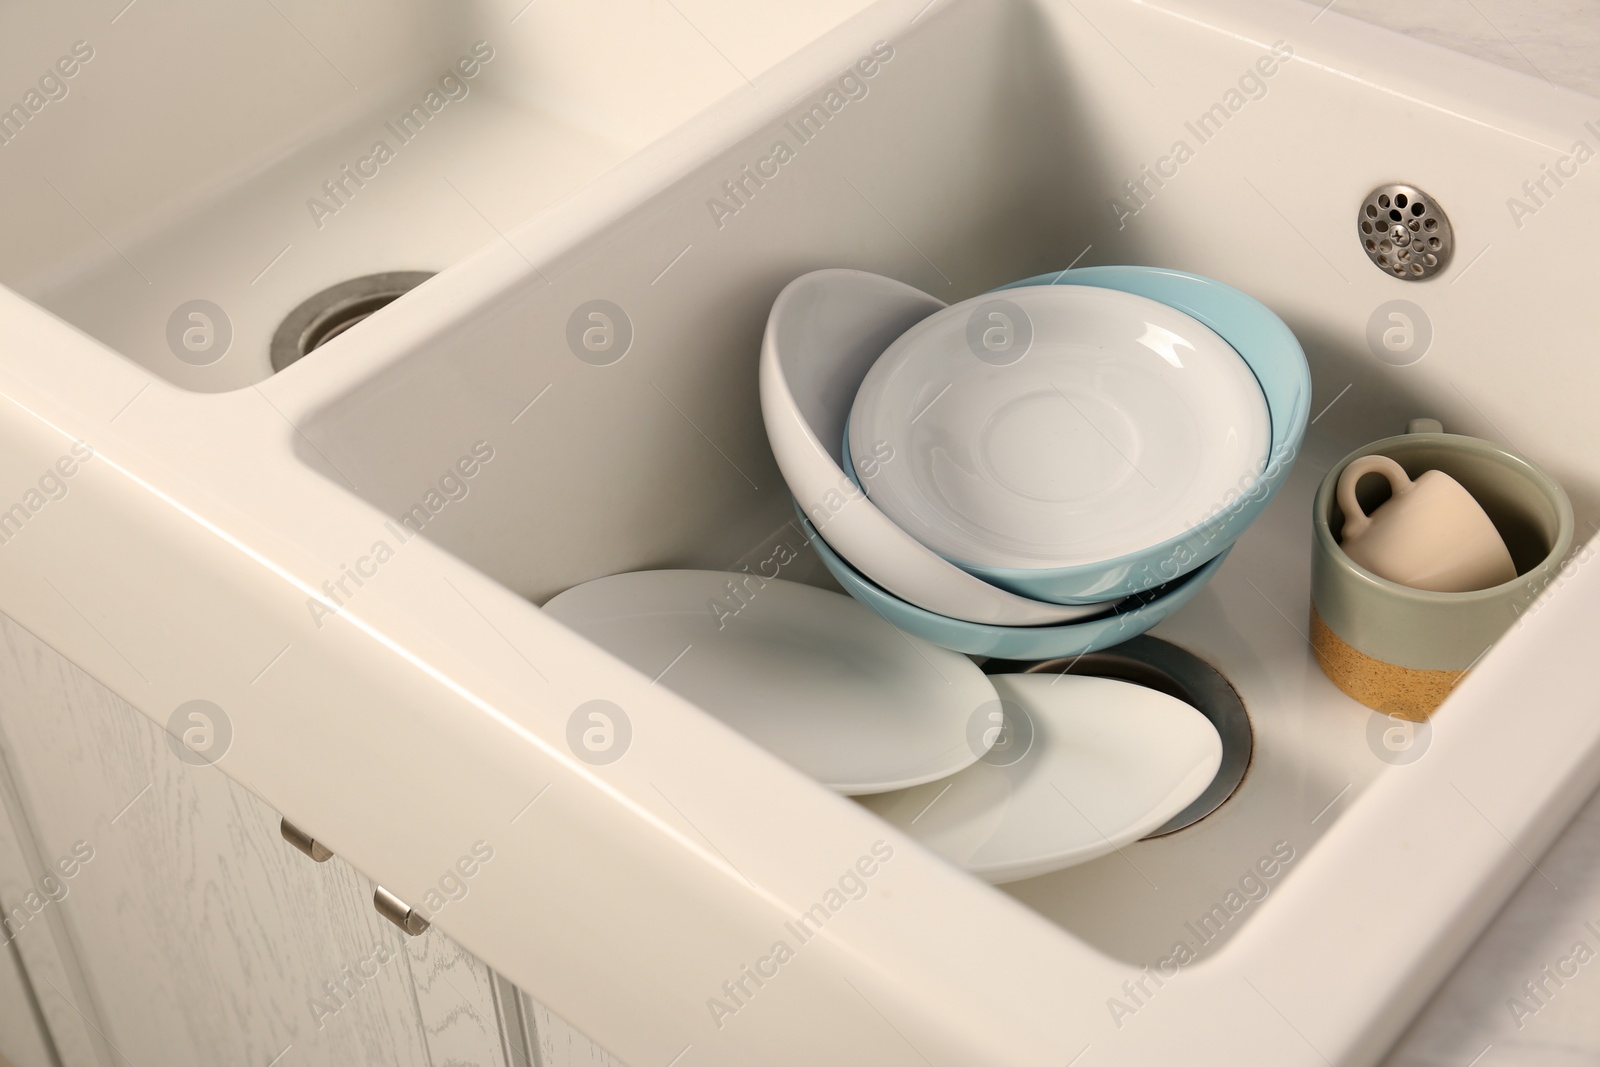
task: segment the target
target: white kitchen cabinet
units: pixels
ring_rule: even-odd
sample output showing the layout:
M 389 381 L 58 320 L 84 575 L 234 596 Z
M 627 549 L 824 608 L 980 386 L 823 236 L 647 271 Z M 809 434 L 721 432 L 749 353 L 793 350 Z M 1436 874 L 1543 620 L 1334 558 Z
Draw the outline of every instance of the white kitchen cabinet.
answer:
M 24 981 L 30 977 L 63 1067 L 156 1063 L 208 1067 L 216 1064 L 441 1067 L 446 1064 L 536 1067 L 617 1063 L 435 929 L 410 938 L 374 911 L 374 882 L 337 858 L 318 864 L 282 840 L 277 812 L 209 764 L 183 761 L 168 734 L 9 619 L 0 619 L 0 770 L 11 781 L 0 787 L 0 900 L 13 908 L 31 892 L 38 913 L 28 912 L 18 931 L 16 977 L 0 977 L 1 1052 L 19 1067 L 53 1067 L 43 1036 L 13 1038 L 13 1017 L 33 1022 Z
M 22 817 L 21 805 L 6 764 L 10 756 L 0 743 L 0 902 L 9 968 L 17 983 L 5 997 L 7 1007 L 0 1014 L 7 1024 L 0 1031 L 0 1055 L 12 1058 L 17 1067 L 27 1067 L 30 1061 L 65 1067 L 94 1067 L 105 1062 L 105 1043 L 76 1005 L 84 1002 L 84 985 L 71 950 L 62 912 L 55 904 L 66 884 L 43 879 L 47 870 L 34 835 Z
M 14 949 L 8 942 L 0 951 L 0 1067 L 53 1067 L 45 1033 L 36 1016 L 32 996 Z
M 30 880 L 18 837 L 11 824 L 12 806 L 7 803 L 4 768 L 0 765 L 0 1067 L 55 1067 L 46 1031 L 13 934 L 21 934 L 29 918 L 25 886 Z M 21 907 L 21 911 L 12 916 L 11 907 Z

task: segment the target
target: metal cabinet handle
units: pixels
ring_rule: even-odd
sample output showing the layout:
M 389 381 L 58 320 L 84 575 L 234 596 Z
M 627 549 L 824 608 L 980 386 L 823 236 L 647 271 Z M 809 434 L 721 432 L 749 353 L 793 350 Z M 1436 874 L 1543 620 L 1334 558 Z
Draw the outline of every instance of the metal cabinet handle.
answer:
M 333 853 L 323 845 L 284 818 L 280 824 L 280 831 L 284 840 L 317 862 L 325 862 L 333 857 Z
M 374 906 L 379 913 L 411 936 L 416 936 L 425 932 L 430 924 L 422 915 L 382 886 L 377 886 L 374 896 Z

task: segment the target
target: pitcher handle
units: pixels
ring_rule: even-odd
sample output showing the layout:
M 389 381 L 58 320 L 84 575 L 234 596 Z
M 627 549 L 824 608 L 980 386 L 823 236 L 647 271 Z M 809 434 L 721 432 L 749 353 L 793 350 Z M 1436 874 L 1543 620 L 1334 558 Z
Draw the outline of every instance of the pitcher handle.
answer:
M 1362 509 L 1357 499 L 1355 490 L 1361 478 L 1370 473 L 1382 474 L 1388 481 L 1393 493 L 1397 496 L 1411 490 L 1413 483 L 1401 465 L 1389 457 L 1381 455 L 1367 455 L 1352 461 L 1341 474 L 1337 486 L 1337 501 L 1345 517 L 1342 540 L 1360 536 L 1371 526 L 1371 519 Z

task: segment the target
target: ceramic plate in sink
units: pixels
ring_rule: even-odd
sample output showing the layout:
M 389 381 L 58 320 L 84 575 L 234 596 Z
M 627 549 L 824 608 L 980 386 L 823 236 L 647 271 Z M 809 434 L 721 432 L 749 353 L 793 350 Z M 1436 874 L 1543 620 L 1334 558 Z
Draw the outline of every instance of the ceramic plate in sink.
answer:
M 992 676 L 1004 713 L 985 727 L 991 745 L 981 760 L 950 779 L 864 800 L 863 804 L 934 851 L 990 882 L 1018 881 L 1088 861 L 1130 844 L 1164 824 L 1203 792 L 1219 768 L 1223 749 L 1217 731 L 1201 713 L 1178 699 L 1121 680 L 1088 676 L 1024 674 Z
M 900 631 L 849 597 L 809 586 L 742 573 L 688 570 L 622 573 L 574 587 L 547 602 L 544 611 L 832 789 L 850 795 L 902 789 L 946 777 L 975 762 L 984 750 L 968 742 L 969 726 L 979 708 L 996 700 L 992 685 L 971 660 Z
M 861 382 L 850 416 L 850 453 L 867 457 L 886 444 L 904 461 L 886 464 L 865 486 L 868 496 L 901 527 L 939 554 L 959 563 L 988 567 L 1045 568 L 1077 566 L 1125 556 L 1188 531 L 1261 473 L 1267 458 L 1271 429 L 1266 400 L 1250 368 L 1226 341 L 1189 315 L 1146 297 L 1097 287 L 1035 286 L 979 296 L 927 316 L 890 345 Z

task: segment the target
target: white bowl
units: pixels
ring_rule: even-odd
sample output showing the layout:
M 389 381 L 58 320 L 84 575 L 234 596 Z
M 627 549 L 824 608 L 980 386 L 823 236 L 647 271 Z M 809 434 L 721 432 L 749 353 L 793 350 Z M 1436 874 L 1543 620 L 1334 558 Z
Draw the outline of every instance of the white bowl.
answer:
M 861 383 L 849 419 L 849 450 L 855 458 L 891 453 L 897 458 L 862 482 L 871 501 L 897 525 L 944 558 L 980 568 L 1066 568 L 1116 559 L 1187 532 L 1255 481 L 1266 466 L 1272 430 L 1266 399 L 1250 367 L 1224 339 L 1186 313 L 1141 295 L 1090 286 L 1039 286 L 986 294 L 927 316 L 891 344 Z
M 883 351 L 906 330 L 945 306 L 942 301 L 888 278 L 861 271 L 832 269 L 805 274 L 788 285 L 774 302 L 765 333 L 759 371 L 761 406 L 769 441 L 781 471 L 800 508 L 844 559 L 894 595 L 936 614 L 970 622 L 1009 626 L 1047 625 L 1086 618 L 1106 611 L 1111 604 L 1059 605 L 1035 601 L 988 584 L 939 556 L 888 519 L 843 470 L 843 448 L 846 420 L 860 383 Z M 857 470 L 868 484 L 896 459 L 866 451 Z

